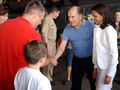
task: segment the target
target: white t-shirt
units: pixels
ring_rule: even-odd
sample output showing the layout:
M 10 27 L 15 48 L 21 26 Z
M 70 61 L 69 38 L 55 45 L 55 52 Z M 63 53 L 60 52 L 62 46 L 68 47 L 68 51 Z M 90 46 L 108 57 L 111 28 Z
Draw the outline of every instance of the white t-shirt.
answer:
M 17 73 L 14 80 L 14 84 L 15 90 L 51 90 L 51 86 L 50 82 L 47 78 L 47 77 L 42 74 L 39 70 L 32 69 L 27 67 L 23 68 L 21 68 Z

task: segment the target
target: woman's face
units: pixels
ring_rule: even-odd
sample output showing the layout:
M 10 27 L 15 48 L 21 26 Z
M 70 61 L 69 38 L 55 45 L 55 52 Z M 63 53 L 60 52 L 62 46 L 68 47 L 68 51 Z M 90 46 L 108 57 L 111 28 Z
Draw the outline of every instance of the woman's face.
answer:
M 103 16 L 102 16 L 97 12 L 94 10 L 92 10 L 92 19 L 96 25 L 100 25 L 103 21 Z
M 115 12 L 115 17 L 114 15 L 115 19 L 115 22 L 118 23 L 120 22 L 120 12 Z

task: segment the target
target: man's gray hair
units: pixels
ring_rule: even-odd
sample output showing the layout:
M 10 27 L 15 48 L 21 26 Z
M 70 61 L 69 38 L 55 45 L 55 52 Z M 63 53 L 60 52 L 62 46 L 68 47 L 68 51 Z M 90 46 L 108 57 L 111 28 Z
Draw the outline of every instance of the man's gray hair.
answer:
M 40 0 L 30 0 L 26 6 L 24 13 L 27 14 L 32 14 L 36 12 L 36 11 L 39 12 L 39 16 L 40 14 L 41 16 L 44 11 L 45 13 L 45 9 L 43 5 Z

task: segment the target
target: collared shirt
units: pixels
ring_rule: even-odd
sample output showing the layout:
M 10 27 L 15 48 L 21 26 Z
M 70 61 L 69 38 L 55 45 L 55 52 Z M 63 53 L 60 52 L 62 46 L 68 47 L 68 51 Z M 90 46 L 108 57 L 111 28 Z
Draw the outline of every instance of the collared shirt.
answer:
M 52 52 L 53 56 L 55 54 L 56 48 L 56 40 L 57 28 L 55 23 L 54 20 L 47 15 L 44 19 L 42 26 L 42 32 L 46 34 L 48 39 L 48 43 Z
M 99 25 L 96 25 L 95 29 L 94 30 L 94 36 L 93 51 L 93 59 L 94 67 L 97 68 L 104 69 L 108 69 L 107 74 L 107 75 L 112 76 L 111 73 L 112 75 L 112 70 L 115 70 L 112 68 L 116 68 L 118 61 L 118 56 L 117 41 L 117 33 L 115 29 L 110 25 L 108 25 L 105 29 L 101 29 Z
M 72 45 L 73 52 L 75 56 L 80 58 L 84 58 L 88 57 L 92 55 L 93 43 L 93 36 L 94 24 L 91 22 L 87 20 L 83 19 L 83 22 L 79 29 L 75 29 L 77 28 L 71 26 L 70 24 L 66 26 L 66 28 L 64 30 L 62 39 L 66 41 L 70 40 L 69 41 L 73 44 Z

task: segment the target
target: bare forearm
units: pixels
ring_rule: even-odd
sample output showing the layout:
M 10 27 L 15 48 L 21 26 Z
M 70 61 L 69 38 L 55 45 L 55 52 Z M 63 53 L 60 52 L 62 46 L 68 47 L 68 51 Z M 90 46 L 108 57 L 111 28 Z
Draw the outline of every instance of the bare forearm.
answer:
M 61 44 L 60 45 L 57 49 L 57 50 L 55 54 L 56 59 L 58 59 L 63 53 L 65 49 L 67 42 L 67 41 L 62 40 Z
M 52 59 L 53 58 L 48 57 L 50 58 L 47 58 L 45 62 L 43 67 L 46 66 L 51 63 Z
M 63 54 L 64 50 L 63 48 L 59 47 L 58 47 L 56 52 L 55 55 L 55 56 L 57 59 Z

